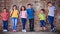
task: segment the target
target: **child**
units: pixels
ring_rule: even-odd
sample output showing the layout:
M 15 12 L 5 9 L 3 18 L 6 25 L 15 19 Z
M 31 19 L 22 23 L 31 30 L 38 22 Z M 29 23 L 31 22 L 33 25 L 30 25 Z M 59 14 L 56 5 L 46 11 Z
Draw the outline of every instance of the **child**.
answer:
M 53 7 L 51 2 L 48 2 L 48 20 L 51 26 L 51 30 L 49 31 L 56 31 L 54 21 L 54 13 L 56 10 L 55 6 L 54 5 Z
M 45 24 L 46 26 L 45 19 L 46 21 L 46 16 L 44 12 L 46 11 L 43 9 L 42 8 L 38 16 L 40 20 L 41 31 L 44 30 L 45 31 L 46 29 Z
M 34 9 L 33 9 L 31 4 L 28 4 L 27 14 L 28 14 L 29 23 L 30 31 L 34 31 Z
M 25 25 L 26 25 L 27 13 L 25 6 L 22 6 L 21 9 L 20 15 L 21 17 L 23 28 L 22 32 L 26 32 Z
M 12 26 L 13 32 L 16 32 L 17 28 L 18 18 L 19 13 L 17 9 L 17 6 L 15 5 L 13 5 L 13 8 L 10 14 L 10 15 L 12 18 Z
M 7 32 L 8 28 L 8 13 L 6 8 L 4 8 L 1 14 L 2 19 L 3 23 L 3 28 L 4 30 L 2 31 Z

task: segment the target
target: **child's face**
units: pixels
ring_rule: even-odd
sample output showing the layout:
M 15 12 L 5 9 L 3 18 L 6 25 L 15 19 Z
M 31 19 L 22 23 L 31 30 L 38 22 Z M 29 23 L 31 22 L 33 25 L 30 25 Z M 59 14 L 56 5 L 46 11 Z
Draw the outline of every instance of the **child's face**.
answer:
M 6 9 L 2 10 L 5 12 L 6 12 Z
M 50 3 L 47 5 L 51 7 L 52 5 L 52 3 Z
M 31 5 L 28 5 L 28 8 L 31 8 Z
M 22 7 L 22 10 L 24 10 L 24 7 Z
M 13 8 L 14 9 L 16 9 L 15 5 Z
M 40 12 L 41 13 L 43 13 L 42 9 Z

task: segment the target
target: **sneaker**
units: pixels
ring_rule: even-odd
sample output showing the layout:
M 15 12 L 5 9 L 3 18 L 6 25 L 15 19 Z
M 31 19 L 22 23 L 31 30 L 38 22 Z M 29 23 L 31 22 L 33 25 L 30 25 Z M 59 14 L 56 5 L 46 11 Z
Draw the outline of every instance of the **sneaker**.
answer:
M 13 32 L 16 32 L 16 30 L 13 30 Z
M 26 29 L 23 29 L 22 32 L 26 32 Z
M 3 30 L 3 32 L 7 32 L 7 30 Z
M 56 32 L 56 27 L 54 27 L 53 30 L 53 32 Z

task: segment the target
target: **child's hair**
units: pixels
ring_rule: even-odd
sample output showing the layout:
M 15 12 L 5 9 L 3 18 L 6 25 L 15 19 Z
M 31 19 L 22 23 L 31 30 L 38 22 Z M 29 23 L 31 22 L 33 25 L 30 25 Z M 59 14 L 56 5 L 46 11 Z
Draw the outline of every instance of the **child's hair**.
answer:
M 41 12 L 42 10 L 45 15 L 45 9 L 41 9 Z
M 28 5 L 32 6 L 32 4 L 27 4 L 28 7 Z
M 3 10 L 5 9 L 7 8 L 3 8 Z
M 47 4 L 51 3 L 52 5 L 52 2 L 48 2 Z
M 17 10 L 17 6 L 15 5 L 14 4 L 12 9 L 13 10 L 15 9 L 13 9 L 15 6 Z
M 6 9 L 6 13 L 8 11 L 7 8 L 3 8 L 3 10 Z
M 24 7 L 23 5 L 20 9 L 21 12 L 22 10 L 22 8 L 23 6 L 25 11 L 26 9 L 25 5 Z

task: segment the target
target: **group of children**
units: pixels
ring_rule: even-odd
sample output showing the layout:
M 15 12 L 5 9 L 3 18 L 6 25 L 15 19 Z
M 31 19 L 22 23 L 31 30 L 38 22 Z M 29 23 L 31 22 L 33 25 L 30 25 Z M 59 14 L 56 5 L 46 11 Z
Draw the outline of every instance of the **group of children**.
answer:
M 16 5 L 13 5 L 12 11 L 9 13 L 6 8 L 4 8 L 1 14 L 2 19 L 3 23 L 3 27 L 4 31 L 3 29 L 4 32 L 8 31 L 8 19 L 9 15 L 10 15 L 12 22 L 12 31 L 15 32 L 16 32 L 17 28 L 17 26 L 19 15 L 21 17 L 22 25 L 23 29 L 22 27 L 22 32 L 26 32 L 26 28 L 25 27 L 27 19 L 28 17 L 29 23 L 29 27 L 31 32 L 34 31 L 34 13 L 35 13 L 34 9 L 33 9 L 31 4 L 26 5 L 28 6 L 28 8 L 27 10 L 25 6 L 22 6 L 20 9 L 20 13 L 18 10 Z M 49 22 L 51 26 L 51 30 L 49 31 L 56 31 L 54 21 L 54 12 L 56 9 L 54 6 L 53 7 L 51 2 L 48 2 L 48 17 L 47 17 Z M 45 23 L 46 18 L 45 9 L 41 9 L 38 15 L 40 22 L 40 26 L 42 31 L 43 29 L 45 32 L 46 28 L 46 21 Z

